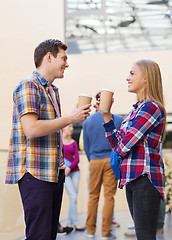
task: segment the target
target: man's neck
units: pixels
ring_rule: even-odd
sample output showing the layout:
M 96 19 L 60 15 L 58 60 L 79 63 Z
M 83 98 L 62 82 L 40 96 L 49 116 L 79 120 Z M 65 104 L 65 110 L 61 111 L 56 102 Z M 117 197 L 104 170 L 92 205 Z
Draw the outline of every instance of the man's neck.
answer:
M 41 68 L 37 68 L 37 72 L 38 72 L 49 82 L 49 86 L 50 85 L 53 83 L 54 79 L 51 75 L 50 73 L 49 75 L 49 72 Z

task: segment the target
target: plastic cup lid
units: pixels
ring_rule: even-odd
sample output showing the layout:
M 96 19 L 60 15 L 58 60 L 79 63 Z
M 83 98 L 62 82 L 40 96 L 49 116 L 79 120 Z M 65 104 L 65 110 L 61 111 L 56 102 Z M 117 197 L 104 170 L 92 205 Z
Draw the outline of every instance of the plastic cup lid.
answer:
M 115 92 L 109 89 L 105 88 L 100 91 L 108 91 L 113 93 Z
M 83 96 L 91 98 L 93 97 L 87 94 L 82 93 L 84 94 L 79 94 L 79 96 Z

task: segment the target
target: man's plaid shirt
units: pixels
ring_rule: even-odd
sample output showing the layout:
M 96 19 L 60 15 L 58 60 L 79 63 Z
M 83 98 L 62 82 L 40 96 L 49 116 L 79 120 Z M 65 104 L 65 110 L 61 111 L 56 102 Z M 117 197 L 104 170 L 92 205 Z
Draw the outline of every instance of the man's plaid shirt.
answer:
M 48 83 L 46 79 L 42 77 L 37 71 L 33 72 L 33 77 L 29 77 L 20 82 L 14 91 L 13 96 L 13 119 L 11 135 L 9 147 L 8 162 L 7 172 L 6 177 L 6 182 L 11 184 L 15 183 L 21 179 L 25 172 L 28 172 L 38 179 L 45 181 L 54 182 L 58 182 L 58 172 L 60 159 L 62 156 L 60 150 L 60 133 L 59 131 L 46 136 L 29 139 L 25 136 L 23 130 L 20 119 L 24 114 L 31 113 L 35 113 L 39 116 L 39 120 L 47 120 L 54 119 L 58 117 L 54 108 L 52 100 L 48 90 Z M 58 104 L 60 110 L 60 102 L 59 98 L 58 89 L 54 86 L 53 86 L 56 96 Z

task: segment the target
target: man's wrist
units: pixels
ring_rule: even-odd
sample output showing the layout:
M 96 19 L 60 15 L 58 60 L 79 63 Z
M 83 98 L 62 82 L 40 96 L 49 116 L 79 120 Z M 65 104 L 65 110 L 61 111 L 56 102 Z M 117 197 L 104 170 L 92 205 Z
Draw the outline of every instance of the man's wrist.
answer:
M 66 124 L 65 123 L 66 126 L 70 124 L 73 124 L 74 122 L 72 118 L 72 116 L 65 116 L 67 117 L 63 117 Z

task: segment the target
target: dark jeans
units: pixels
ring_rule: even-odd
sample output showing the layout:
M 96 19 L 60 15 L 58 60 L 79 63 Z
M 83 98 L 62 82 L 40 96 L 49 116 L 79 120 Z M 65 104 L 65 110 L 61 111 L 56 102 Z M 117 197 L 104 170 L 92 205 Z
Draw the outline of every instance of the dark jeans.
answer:
M 148 178 L 147 174 L 145 174 L 140 177 L 132 181 L 126 185 L 126 194 L 130 212 L 133 219 L 135 225 L 136 235 L 138 240 L 156 240 L 156 232 L 157 228 L 158 218 L 160 203 L 161 198 L 159 193 L 155 187 L 153 185 Z
M 64 170 L 60 170 L 59 179 L 58 183 L 55 183 L 38 180 L 29 173 L 26 173 L 23 177 L 18 183 L 19 188 L 22 200 L 24 210 L 26 227 L 26 240 L 56 240 L 57 229 L 59 221 L 59 217 L 63 192 L 63 188 L 65 177 Z

